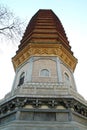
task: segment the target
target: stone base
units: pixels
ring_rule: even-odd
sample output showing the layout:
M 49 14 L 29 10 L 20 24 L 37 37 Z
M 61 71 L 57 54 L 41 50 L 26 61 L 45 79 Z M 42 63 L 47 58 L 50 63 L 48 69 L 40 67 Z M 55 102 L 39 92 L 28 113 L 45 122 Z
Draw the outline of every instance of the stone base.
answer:
M 4 101 L 1 105 L 0 114 L 0 130 L 87 130 L 87 110 L 85 105 L 79 102 L 72 98 L 35 98 L 21 97 L 17 97 L 5 102 Z
M 0 122 L 1 126 L 0 124 L 0 130 L 87 130 L 87 118 L 84 117 L 70 110 L 64 110 L 66 109 L 60 110 L 51 109 L 47 110 L 33 109 L 34 110 L 18 109 L 20 110 L 15 110 L 14 112 L 7 114 L 9 115 L 4 115 L 4 116 L 2 115 Z
M 9 123 L 6 125 L 2 127 L 0 127 L 0 130 L 87 130 L 87 127 L 84 126 L 78 123 L 72 122 L 68 123 L 64 122 L 60 123 L 56 122 L 44 122 L 40 121 L 36 122 L 32 122 L 26 121 L 27 122 L 23 121 L 16 121 Z

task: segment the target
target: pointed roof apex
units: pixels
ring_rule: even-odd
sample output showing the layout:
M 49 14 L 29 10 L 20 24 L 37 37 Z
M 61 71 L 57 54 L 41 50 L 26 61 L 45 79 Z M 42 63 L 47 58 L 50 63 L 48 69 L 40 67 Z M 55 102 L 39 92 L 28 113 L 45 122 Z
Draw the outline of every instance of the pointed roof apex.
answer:
M 69 42 L 64 29 L 62 24 L 60 20 L 59 19 L 51 9 L 39 9 L 31 19 L 26 29 L 23 37 L 21 41 L 21 45 L 20 43 L 19 48 L 18 52 L 19 51 L 24 48 L 27 44 L 32 43 L 54 43 L 54 44 L 58 42 L 59 43 L 63 44 L 64 45 L 66 49 L 70 50 L 71 54 L 72 53 L 70 49 L 71 49 L 70 44 L 69 46 Z
M 69 42 L 62 24 L 58 17 L 56 16 L 52 10 L 48 9 L 39 9 L 31 19 L 26 29 L 23 37 L 19 46 L 19 48 L 16 54 L 16 56 L 14 56 L 12 60 L 14 65 L 15 70 L 19 65 L 20 65 L 26 61 L 29 57 L 34 56 L 41 56 L 43 55 L 48 56 L 50 55 L 57 56 L 67 65 L 74 71 L 75 67 L 77 63 L 77 59 L 73 56 L 73 52 L 71 50 L 71 45 L 70 47 Z

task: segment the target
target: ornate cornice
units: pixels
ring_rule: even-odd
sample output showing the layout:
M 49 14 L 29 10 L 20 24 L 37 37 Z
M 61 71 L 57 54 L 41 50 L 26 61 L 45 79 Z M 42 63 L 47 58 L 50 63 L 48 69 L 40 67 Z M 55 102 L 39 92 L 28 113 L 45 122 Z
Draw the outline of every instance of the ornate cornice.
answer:
M 40 107 L 44 105 L 48 106 L 48 108 L 49 110 L 54 108 L 55 112 L 58 111 L 58 107 L 57 109 L 58 106 L 62 106 L 65 110 L 70 109 L 75 112 L 87 118 L 87 106 L 86 106 L 73 98 L 38 98 L 22 97 L 16 97 L 12 99 L 5 103 L 2 103 L 0 106 L 0 117 L 4 116 L 5 115 L 9 112 L 11 112 L 18 109 L 22 108 L 26 108 L 27 110 L 26 105 L 31 105 L 32 107 L 32 112 L 34 107 L 34 109 L 37 108 L 35 109 L 39 108 L 37 109 L 42 108 Z M 28 109 L 29 111 L 29 108 Z
M 30 58 L 30 57 L 35 56 L 56 56 L 60 58 L 70 69 L 74 71 L 75 67 L 77 63 L 77 59 L 68 51 L 66 50 L 62 44 L 48 44 L 50 43 L 46 44 L 36 44 L 38 43 L 32 44 L 33 43 L 29 44 L 25 47 L 25 48 L 15 55 L 12 59 L 13 64 L 15 69 L 18 67 Z

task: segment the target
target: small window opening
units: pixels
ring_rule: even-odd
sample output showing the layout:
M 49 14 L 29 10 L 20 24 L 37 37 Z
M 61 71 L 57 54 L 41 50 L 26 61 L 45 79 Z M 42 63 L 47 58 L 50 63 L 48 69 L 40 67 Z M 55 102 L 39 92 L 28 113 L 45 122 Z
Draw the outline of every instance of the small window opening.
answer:
M 18 86 L 22 85 L 24 83 L 25 73 L 23 72 L 20 76 L 19 82 Z
M 49 70 L 45 69 L 42 69 L 40 72 L 40 76 L 44 77 L 48 77 L 49 75 Z
M 70 82 L 69 76 L 66 72 L 65 74 L 65 80 L 66 84 L 68 84 L 69 86 Z

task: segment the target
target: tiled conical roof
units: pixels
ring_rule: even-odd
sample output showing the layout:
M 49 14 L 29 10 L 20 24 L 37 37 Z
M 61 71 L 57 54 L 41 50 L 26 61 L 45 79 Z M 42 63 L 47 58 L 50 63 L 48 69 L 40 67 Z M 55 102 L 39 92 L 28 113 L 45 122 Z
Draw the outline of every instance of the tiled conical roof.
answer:
M 13 64 L 15 69 L 18 67 L 30 58 L 30 57 L 35 56 L 56 56 L 62 60 L 68 67 L 74 71 L 75 67 L 77 63 L 77 59 L 73 56 L 73 51 L 72 53 L 71 48 L 64 29 L 62 24 L 59 19 L 54 13 L 52 10 L 39 10 L 31 19 L 26 29 L 23 37 L 17 51 L 15 56 L 12 59 Z
M 67 37 L 62 24 L 59 19 L 54 13 L 52 10 L 39 10 L 32 18 L 29 23 L 26 29 L 23 37 L 21 41 L 21 44 L 19 46 L 19 50 L 16 52 L 18 52 L 24 48 L 27 44 L 32 43 L 42 43 L 40 44 L 44 43 L 42 44 L 46 43 L 44 44 L 48 43 L 47 44 L 49 43 L 54 44 L 56 43 L 61 44 L 72 54 L 71 48 L 68 41 Z

